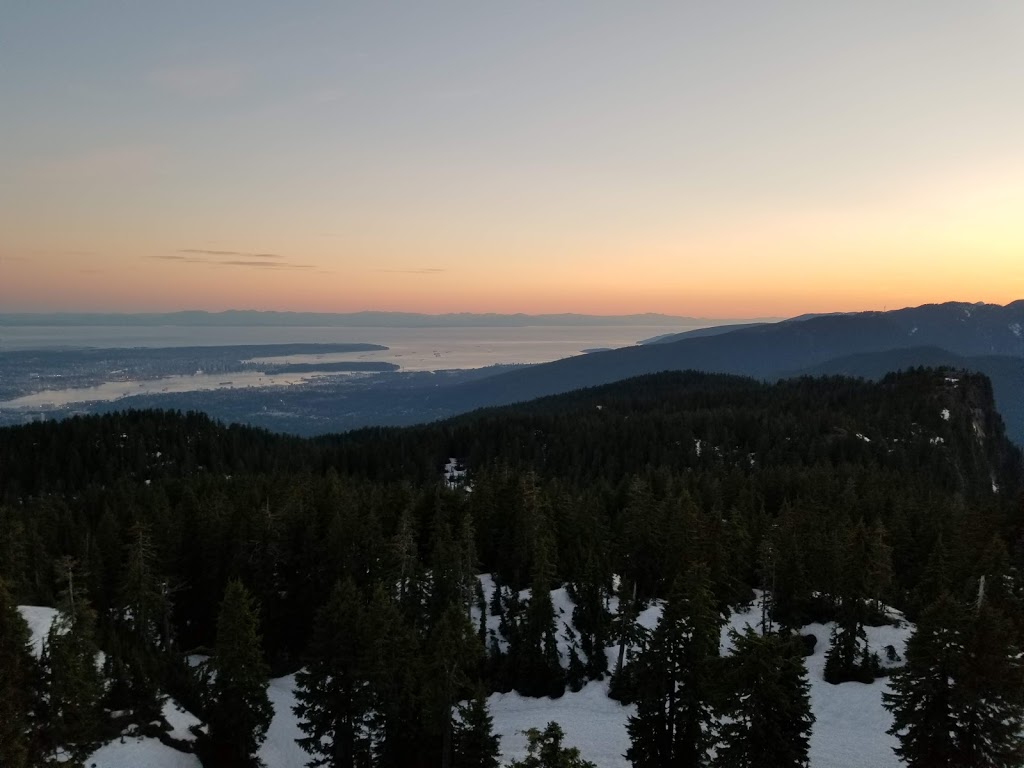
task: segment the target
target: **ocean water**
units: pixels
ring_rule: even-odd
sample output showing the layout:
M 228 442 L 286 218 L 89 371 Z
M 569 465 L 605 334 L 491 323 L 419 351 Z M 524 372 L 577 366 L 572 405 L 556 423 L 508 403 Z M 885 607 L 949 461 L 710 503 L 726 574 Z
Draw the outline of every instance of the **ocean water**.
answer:
M 477 368 L 495 364 L 542 363 L 582 353 L 586 349 L 628 346 L 654 336 L 685 331 L 703 326 L 609 326 L 578 327 L 533 326 L 512 328 L 350 328 L 328 327 L 201 327 L 166 326 L 148 327 L 93 326 L 56 327 L 36 326 L 0 326 L 0 351 L 78 347 L 161 347 L 288 343 L 372 343 L 387 346 L 388 351 L 311 357 L 297 356 L 282 358 L 295 362 L 357 360 L 393 362 L 406 371 L 418 371 Z
M 397 364 L 402 371 L 413 372 L 478 368 L 500 364 L 538 364 L 577 355 L 589 349 L 625 347 L 655 336 L 687 330 L 703 326 L 608 326 L 577 327 L 537 326 L 510 328 L 349 328 L 327 327 L 190 327 L 173 326 L 145 327 L 91 326 L 57 327 L 42 326 L 0 327 L 0 353 L 18 350 L 94 347 L 101 348 L 168 347 L 300 343 L 371 343 L 389 347 L 381 351 L 319 354 L 253 359 L 270 363 L 321 363 L 348 361 L 377 361 Z M 37 391 L 0 404 L 0 409 L 61 408 L 84 402 L 118 399 L 129 395 L 292 385 L 326 374 L 266 374 L 259 372 L 208 374 L 198 372 L 194 375 L 178 375 L 146 380 L 116 377 L 95 386 Z M 334 373 L 339 376 L 356 374 Z

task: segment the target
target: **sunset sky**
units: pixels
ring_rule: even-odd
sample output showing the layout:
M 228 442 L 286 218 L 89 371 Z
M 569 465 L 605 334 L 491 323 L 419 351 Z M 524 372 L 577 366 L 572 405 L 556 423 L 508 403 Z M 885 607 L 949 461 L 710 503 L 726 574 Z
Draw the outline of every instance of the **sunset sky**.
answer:
M 5 0 L 0 21 L 0 311 L 148 311 L 243 308 L 312 311 L 364 310 L 629 313 L 646 311 L 709 317 L 782 316 L 814 311 L 879 309 L 950 300 L 1004 302 L 1024 297 L 1024 2 L 601 2 L 590 0 L 547 2 L 44 2 Z

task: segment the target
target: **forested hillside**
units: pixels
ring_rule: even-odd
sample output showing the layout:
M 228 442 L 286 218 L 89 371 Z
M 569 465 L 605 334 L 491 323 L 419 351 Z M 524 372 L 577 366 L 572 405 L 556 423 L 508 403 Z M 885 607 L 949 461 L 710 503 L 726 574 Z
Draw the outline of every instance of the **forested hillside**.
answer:
M 145 728 L 160 711 L 161 695 L 171 694 L 206 724 L 195 747 L 206 765 L 249 765 L 267 728 L 266 679 L 296 672 L 304 749 L 334 766 L 496 766 L 485 700 L 495 690 L 553 697 L 611 675 L 611 695 L 637 706 L 629 759 L 637 766 L 669 765 L 676 754 L 745 766 L 737 755 L 776 748 L 751 741 L 740 694 L 761 663 L 780 669 L 780 685 L 799 704 L 803 664 L 797 629 L 811 621 L 836 621 L 825 674 L 834 682 L 875 679 L 890 668 L 867 649 L 864 628 L 889 621 L 886 604 L 921 622 L 916 637 L 953 627 L 963 659 L 986 658 L 963 674 L 979 698 L 989 689 L 1003 725 L 1019 720 L 1020 692 L 1008 657 L 1024 640 L 1024 512 L 1020 453 L 1006 438 L 987 378 L 952 370 L 915 369 L 871 383 L 838 377 L 790 379 L 770 385 L 726 375 L 657 374 L 415 428 L 373 429 L 308 441 L 214 422 L 201 415 L 139 411 L 0 429 L 0 706 L 9 708 L 0 735 L 0 765 L 37 765 L 61 755 L 79 760 L 129 727 Z M 730 656 L 719 657 L 718 632 L 729 609 L 747 605 L 763 592 L 762 632 L 736 636 Z M 15 605 L 55 606 L 59 617 L 38 662 L 28 652 Z M 663 659 L 691 658 L 671 728 L 658 720 L 666 695 Z M 572 599 L 574 638 L 560 651 L 550 593 L 561 586 Z M 892 705 L 898 718 L 914 690 L 915 663 L 929 655 L 912 642 Z M 971 756 L 997 745 L 1004 765 L 1018 745 L 1014 733 L 985 733 Z M 662 621 L 649 633 L 637 618 L 653 600 L 664 606 Z M 798 766 L 806 717 L 794 715 L 790 741 Z M 979 734 L 996 721 L 981 712 L 970 725 Z M 185 659 L 207 655 L 209 676 Z M 477 577 L 483 572 L 495 585 L 487 599 Z

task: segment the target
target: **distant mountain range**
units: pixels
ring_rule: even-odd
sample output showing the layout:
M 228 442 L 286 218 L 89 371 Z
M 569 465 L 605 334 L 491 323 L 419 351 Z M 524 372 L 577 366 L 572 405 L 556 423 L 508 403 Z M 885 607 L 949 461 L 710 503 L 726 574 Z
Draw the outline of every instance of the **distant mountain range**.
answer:
M 960 303 L 935 304 L 884 312 L 807 315 L 780 322 L 744 322 L 707 327 L 655 339 L 631 347 L 597 351 L 544 364 L 449 372 L 381 374 L 368 384 L 322 382 L 316 388 L 232 390 L 141 396 L 93 406 L 92 411 L 136 406 L 205 411 L 216 417 L 304 434 L 315 434 L 378 425 L 400 426 L 448 417 L 483 407 L 506 405 L 661 371 L 687 370 L 744 375 L 765 381 L 804 375 L 843 375 L 875 379 L 889 372 L 919 366 L 945 366 L 984 373 L 992 383 L 994 397 L 1011 439 L 1024 447 L 1024 300 L 1004 306 Z M 240 323 L 248 317 L 255 324 L 377 323 L 381 327 L 434 323 L 434 327 L 496 327 L 520 325 L 567 325 L 699 323 L 696 319 L 651 315 L 605 318 L 577 315 L 412 315 L 397 313 L 358 313 L 354 315 L 322 315 L 238 312 L 214 314 L 139 315 L 149 323 Z M 124 325 L 126 315 L 88 316 L 49 316 L 87 318 L 95 325 L 100 316 Z M 10 316 L 0 316 L 1 326 Z
M 435 315 L 416 313 L 367 311 L 352 313 L 318 313 L 230 310 L 222 312 L 187 311 L 170 313 L 121 314 L 117 313 L 0 313 L 0 326 L 154 326 L 221 327 L 253 326 L 260 327 L 446 327 L 600 326 L 604 325 L 631 326 L 685 326 L 739 323 L 743 320 L 696 318 L 651 313 L 627 315 L 543 314 L 452 313 Z M 780 318 L 766 318 L 770 321 Z
M 513 403 L 663 370 L 694 370 L 745 375 L 770 380 L 794 375 L 835 373 L 874 379 L 892 370 L 922 365 L 948 365 L 982 372 L 991 378 L 995 397 L 1012 439 L 1024 445 L 1024 300 L 1005 305 L 950 303 L 887 311 L 813 316 L 779 323 L 701 329 L 643 345 L 589 354 L 516 370 L 425 395 L 429 411 L 463 412 L 481 407 Z

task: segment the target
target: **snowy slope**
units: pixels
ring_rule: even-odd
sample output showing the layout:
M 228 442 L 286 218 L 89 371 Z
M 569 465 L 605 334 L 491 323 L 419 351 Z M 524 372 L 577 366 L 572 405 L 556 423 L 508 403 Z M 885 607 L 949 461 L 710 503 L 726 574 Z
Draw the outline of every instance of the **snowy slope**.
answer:
M 295 740 L 303 735 L 298 727 L 297 720 L 291 709 L 297 703 L 294 695 L 295 681 L 294 674 L 283 678 L 271 680 L 268 689 L 268 695 L 275 711 L 274 717 L 268 731 L 266 740 L 258 754 L 268 768 L 303 768 L 312 757 L 301 750 Z
M 818 637 L 815 653 L 806 659 L 815 722 L 810 747 L 812 768 L 900 768 L 893 751 L 896 739 L 886 734 L 892 717 L 883 709 L 881 695 L 889 687 L 883 679 L 870 685 L 847 683 L 834 687 L 823 679 L 824 658 L 829 642 L 832 624 L 811 624 L 802 631 Z M 551 719 L 558 722 L 566 733 L 565 744 L 580 747 L 583 756 L 602 768 L 625 768 L 629 765 L 623 756 L 629 745 L 625 722 L 635 709 L 607 698 L 608 682 L 591 682 L 577 693 L 568 692 L 558 700 L 525 698 L 514 692 L 490 696 L 489 703 L 496 731 L 501 737 L 502 762 L 525 756 L 526 740 L 522 732 L 531 727 L 543 728 Z M 295 740 L 302 735 L 293 712 L 295 679 L 294 675 L 271 680 L 267 691 L 276 712 L 259 755 L 268 768 L 304 768 L 310 757 L 299 748 Z M 130 738 L 102 746 L 85 763 L 100 768 L 201 768 L 197 757 L 171 749 L 153 738 Z M 867 628 L 869 644 L 878 653 L 891 644 L 901 657 L 912 628 L 904 621 L 900 627 Z M 32 631 L 33 650 L 38 654 L 56 611 L 46 607 L 20 606 L 21 611 Z M 552 601 L 560 621 L 559 648 L 563 654 L 569 653 L 564 627 L 571 624 L 573 604 L 565 588 L 552 591 Z M 173 738 L 190 739 L 188 728 L 199 721 L 169 700 L 163 708 Z M 722 635 L 722 653 L 729 652 L 728 629 L 757 625 L 761 614 L 757 603 L 746 610 L 732 613 Z M 660 617 L 661 605 L 653 604 L 641 613 L 638 621 L 652 629 Z M 480 576 L 488 602 L 495 586 L 490 575 Z M 488 628 L 497 631 L 498 617 L 487 616 Z M 617 648 L 608 648 L 609 659 L 614 662 Z M 530 597 L 528 589 L 520 594 L 523 599 Z
M 53 608 L 40 606 L 18 606 L 19 611 L 28 625 L 31 635 L 31 649 L 34 656 L 40 658 L 45 640 L 57 615 L 57 610 Z
M 202 768 L 201 763 L 195 755 L 181 752 L 166 746 L 156 739 L 150 738 L 125 738 L 124 742 L 116 741 L 102 747 L 86 759 L 85 765 L 91 768 Z
M 203 768 L 195 755 L 184 753 L 167 746 L 156 739 L 148 737 L 125 737 L 101 747 L 85 760 L 85 764 L 91 768 Z M 41 606 L 17 606 L 29 627 L 31 634 L 31 649 L 36 658 L 40 657 L 46 637 L 57 615 L 57 609 Z M 188 731 L 189 726 L 200 723 L 197 719 L 170 700 L 164 704 L 163 713 L 172 729 L 169 735 L 182 740 L 190 740 L 194 737 Z
M 810 753 L 812 768 L 898 768 L 899 764 L 892 750 L 896 741 L 885 733 L 891 724 L 891 717 L 882 706 L 882 692 L 889 689 L 884 679 L 869 685 L 850 683 L 834 686 L 824 681 L 823 671 L 832 625 L 813 624 L 803 629 L 804 634 L 814 634 L 818 639 L 814 655 L 806 659 L 811 690 L 812 709 L 816 719 L 811 738 Z M 503 761 L 525 756 L 526 741 L 523 731 L 531 727 L 543 728 L 550 719 L 559 722 L 566 734 L 566 744 L 579 747 L 583 756 L 602 768 L 625 768 L 630 765 L 623 755 L 630 745 L 625 722 L 636 708 L 621 705 L 607 697 L 608 683 L 590 682 L 578 693 L 567 692 L 561 699 L 530 699 L 514 693 L 492 695 L 489 700 L 496 731 L 500 736 Z M 892 645 L 901 657 L 912 628 L 905 623 L 900 627 L 866 628 L 871 649 L 880 653 L 885 646 Z M 729 652 L 728 631 L 759 624 L 760 608 L 756 604 L 747 610 L 733 613 L 723 631 L 722 652 Z M 552 592 L 553 602 L 563 621 L 571 620 L 572 603 L 563 589 Z M 651 605 L 638 618 L 645 627 L 653 628 L 660 617 L 661 606 Z M 488 599 L 494 585 L 488 575 L 481 578 Z M 608 648 L 610 661 L 615 659 L 616 648 Z

